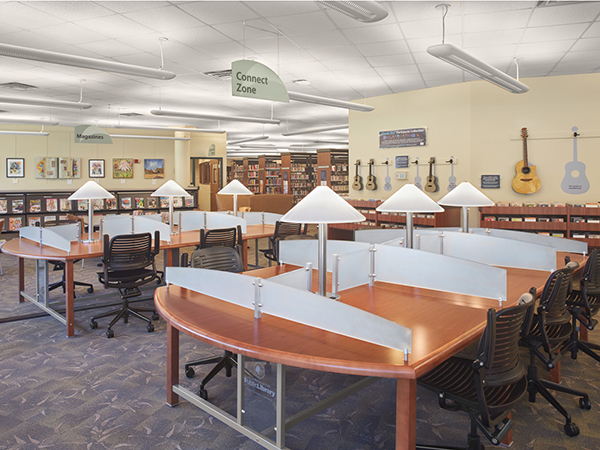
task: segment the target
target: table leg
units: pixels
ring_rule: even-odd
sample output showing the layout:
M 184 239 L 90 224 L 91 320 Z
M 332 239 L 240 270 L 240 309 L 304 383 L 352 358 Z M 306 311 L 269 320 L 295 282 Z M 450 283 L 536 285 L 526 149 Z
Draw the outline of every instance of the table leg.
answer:
M 243 241 L 242 245 L 243 249 L 243 253 L 242 257 L 243 261 L 244 269 L 246 272 L 248 269 L 248 245 L 247 241 Z
M 561 361 L 558 361 L 553 369 L 550 370 L 550 380 L 555 383 L 560 383 L 561 381 Z
M 585 326 L 581 325 L 579 325 L 579 339 L 583 341 L 588 341 L 588 330 Z
M 24 258 L 18 258 L 18 286 L 19 284 L 18 291 L 18 302 L 22 304 L 25 300 L 25 299 L 21 294 L 25 289 L 25 278 L 24 271 L 25 273 L 24 264 Z
M 396 450 L 413 450 L 416 445 L 416 412 L 417 384 L 416 379 L 397 379 L 396 414 Z
M 67 329 L 67 337 L 74 337 L 74 268 L 74 264 L 72 260 L 69 261 L 65 261 L 65 295 L 66 299 L 65 306 L 65 310 Z
M 175 385 L 179 384 L 179 330 L 171 325 L 170 323 L 167 323 L 167 404 L 170 406 L 176 406 L 179 402 L 179 396 L 173 392 L 172 387 Z

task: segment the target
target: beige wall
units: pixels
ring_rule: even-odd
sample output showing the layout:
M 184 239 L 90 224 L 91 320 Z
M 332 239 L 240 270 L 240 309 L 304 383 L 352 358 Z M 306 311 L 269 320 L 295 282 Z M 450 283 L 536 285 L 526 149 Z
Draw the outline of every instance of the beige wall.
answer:
M 376 107 L 372 113 L 350 112 L 350 144 L 349 149 L 350 165 L 360 158 L 365 165 L 370 157 L 380 164 L 389 156 L 391 163 L 396 155 L 409 155 L 412 161 L 418 156 L 424 163 L 433 155 L 439 163 L 454 155 L 458 161 L 454 171 L 458 183 L 466 180 L 479 187 L 481 174 L 497 174 L 501 176 L 501 189 L 483 189 L 493 201 L 568 202 L 596 202 L 600 200 L 600 190 L 595 182 L 600 176 L 600 159 L 596 156 L 600 141 L 600 124 L 598 120 L 598 106 L 600 102 L 600 74 L 522 79 L 530 88 L 529 92 L 521 95 L 511 94 L 484 81 L 477 81 L 396 94 L 369 99 L 368 103 Z M 587 165 L 586 175 L 592 186 L 585 195 L 568 195 L 559 187 L 565 174 L 564 165 L 572 159 L 573 142 L 571 129 L 577 125 L 582 136 L 578 140 L 579 159 Z M 542 188 L 532 195 L 517 194 L 510 185 L 515 175 L 515 164 L 522 159 L 523 143 L 520 134 L 521 127 L 527 127 L 529 136 L 528 144 L 530 164 L 536 165 Z M 389 149 L 378 149 L 378 132 L 413 127 L 427 127 L 427 146 Z M 393 189 L 389 193 L 383 190 L 385 171 L 384 166 L 377 166 L 376 173 L 379 188 L 375 191 L 350 191 L 350 197 L 385 199 L 405 184 L 414 181 L 416 168 L 390 170 Z M 446 165 L 438 165 L 436 172 L 441 190 L 430 195 L 436 201 L 446 194 L 450 167 Z M 410 177 L 406 182 L 393 179 L 393 172 L 407 169 Z M 427 172 L 427 166 L 420 166 L 419 171 L 424 183 Z M 477 214 L 471 214 L 471 225 L 477 222 Z M 364 180 L 368 172 L 364 166 L 362 172 Z
M 46 127 L 45 130 L 51 134 L 47 137 L 37 136 L 0 135 L 0 152 L 2 162 L 5 167 L 7 157 L 16 157 L 25 158 L 25 178 L 15 180 L 6 178 L 6 168 L 0 168 L 0 191 L 26 191 L 37 190 L 56 191 L 75 190 L 88 180 L 88 159 L 104 159 L 106 164 L 106 177 L 100 180 L 101 185 L 108 189 L 153 189 L 159 186 L 165 181 L 174 177 L 175 172 L 174 141 L 165 140 L 129 139 L 114 138 L 112 145 L 74 144 L 73 128 L 61 127 Z M 82 179 L 72 179 L 72 185 L 65 179 L 34 179 L 35 158 L 40 156 L 60 156 L 80 157 L 82 161 Z M 214 143 L 216 148 L 215 155 L 226 159 L 226 134 L 190 133 L 190 156 L 207 156 L 210 143 Z M 122 157 L 138 159 L 139 163 L 134 165 L 134 178 L 124 180 L 112 178 L 112 159 Z M 143 160 L 150 158 L 165 159 L 165 180 L 159 179 L 153 184 L 153 180 L 144 178 Z M 110 133 L 167 136 L 173 136 L 172 132 L 118 129 L 105 129 Z M 39 131 L 40 126 L 30 126 L 0 125 L 1 130 L 16 130 Z

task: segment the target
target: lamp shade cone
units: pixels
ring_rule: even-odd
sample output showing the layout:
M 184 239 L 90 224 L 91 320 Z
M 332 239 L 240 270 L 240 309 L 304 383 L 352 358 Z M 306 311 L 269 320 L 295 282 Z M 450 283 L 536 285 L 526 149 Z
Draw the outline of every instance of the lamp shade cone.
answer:
M 229 183 L 219 191 L 217 192 L 218 194 L 235 195 L 253 195 L 253 193 L 238 180 L 233 180 Z
M 359 212 L 345 200 L 327 186 L 318 186 L 312 191 L 301 201 L 283 216 L 281 220 L 286 222 L 319 224 L 326 223 L 346 223 L 361 222 L 365 220 L 365 216 Z
M 376 209 L 377 211 L 384 212 L 400 212 L 431 213 L 442 212 L 445 210 L 413 184 L 407 184 L 400 189 L 378 207 Z
M 115 196 L 109 192 L 96 182 L 91 180 L 87 182 L 69 197 L 68 200 L 77 200 L 100 199 L 111 199 Z
M 469 182 L 462 182 L 455 188 L 438 201 L 438 204 L 446 206 L 467 207 L 472 207 L 495 206 L 494 202 L 486 196 Z
M 170 180 L 165 183 L 159 188 L 150 195 L 156 197 L 191 197 L 191 195 L 186 191 L 177 183 L 173 180 Z

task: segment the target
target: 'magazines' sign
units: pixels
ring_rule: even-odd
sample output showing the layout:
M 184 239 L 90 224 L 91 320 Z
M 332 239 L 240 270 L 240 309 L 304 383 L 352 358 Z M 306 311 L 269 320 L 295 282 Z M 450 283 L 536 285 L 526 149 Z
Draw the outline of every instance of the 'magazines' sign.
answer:
M 232 95 L 243 97 L 269 100 L 289 103 L 289 97 L 284 84 L 277 74 L 268 67 L 255 61 L 249 60 L 239 60 L 232 62 Z
M 93 125 L 81 125 L 75 127 L 74 132 L 74 142 L 77 143 L 104 144 L 113 144 L 112 140 L 109 134 L 103 129 Z

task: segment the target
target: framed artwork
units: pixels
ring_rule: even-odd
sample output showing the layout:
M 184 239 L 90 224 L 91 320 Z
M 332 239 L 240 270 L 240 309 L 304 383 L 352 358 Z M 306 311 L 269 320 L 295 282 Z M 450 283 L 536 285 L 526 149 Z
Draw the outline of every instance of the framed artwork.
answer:
M 6 158 L 6 174 L 7 178 L 24 178 L 24 158 Z
M 164 178 L 164 159 L 144 159 L 144 178 L 147 179 Z
M 89 159 L 89 178 L 105 178 L 105 159 Z
M 133 178 L 133 158 L 113 158 L 113 178 Z

